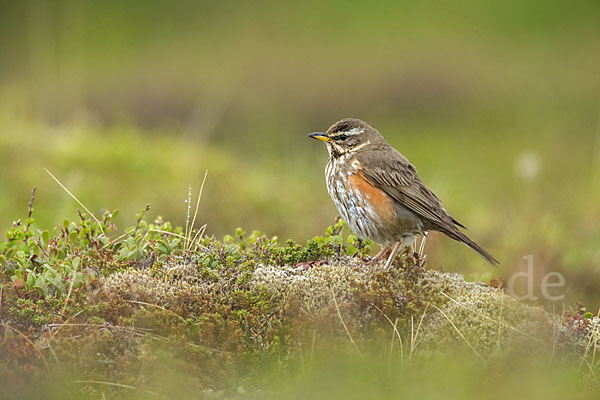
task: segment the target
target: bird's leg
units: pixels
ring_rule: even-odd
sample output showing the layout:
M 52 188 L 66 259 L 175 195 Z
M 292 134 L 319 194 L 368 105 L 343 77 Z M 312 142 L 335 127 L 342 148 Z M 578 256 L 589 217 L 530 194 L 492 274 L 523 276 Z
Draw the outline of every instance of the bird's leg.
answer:
M 419 257 L 423 257 L 424 253 L 425 245 L 427 237 L 427 232 L 424 232 L 420 244 L 418 252 Z
M 384 247 L 369 261 L 373 264 L 374 264 L 384 255 L 386 251 L 388 251 L 390 246 L 389 245 Z
M 422 233 L 422 237 L 420 242 L 418 246 L 418 251 L 413 251 L 412 257 L 414 260 L 414 265 L 420 268 L 425 264 L 426 260 L 426 256 L 424 252 L 427 236 L 427 232 L 423 232 L 425 233 Z M 416 242 L 415 240 L 415 244 L 416 246 Z
M 391 252 L 389 257 L 384 267 L 384 270 L 388 270 L 392 263 L 398 251 L 402 244 L 402 241 L 398 241 L 395 245 Z

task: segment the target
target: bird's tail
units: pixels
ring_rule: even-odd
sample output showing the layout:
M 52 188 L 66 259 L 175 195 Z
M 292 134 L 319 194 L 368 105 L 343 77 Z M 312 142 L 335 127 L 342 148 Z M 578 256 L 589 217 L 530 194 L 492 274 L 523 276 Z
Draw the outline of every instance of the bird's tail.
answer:
M 475 251 L 488 261 L 488 262 L 494 266 L 497 266 L 501 263 L 496 259 L 488 252 L 472 240 L 470 238 L 457 228 L 453 227 L 454 228 L 450 230 L 444 231 L 445 234 L 458 241 L 463 243 Z

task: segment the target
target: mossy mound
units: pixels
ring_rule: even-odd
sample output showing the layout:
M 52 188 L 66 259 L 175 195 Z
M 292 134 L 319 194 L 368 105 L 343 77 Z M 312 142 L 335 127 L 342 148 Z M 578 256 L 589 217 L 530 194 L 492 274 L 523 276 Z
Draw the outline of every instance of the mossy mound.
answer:
M 303 245 L 290 241 L 283 243 L 255 232 L 248 236 L 241 230 L 221 240 L 173 228 L 161 220 L 147 225 L 141 212 L 135 227 L 113 241 L 105 235 L 112 227 L 108 213 L 100 222 L 81 217 L 80 224 L 65 222 L 57 231 L 33 233 L 29 226 L 16 223 L 0 246 L 2 273 L 0 344 L 0 379 L 22 389 L 15 397 L 8 390 L 2 398 L 30 397 L 41 387 L 30 382 L 68 382 L 68 394 L 102 397 L 134 388 L 142 399 L 148 393 L 214 394 L 219 390 L 235 391 L 240 387 L 255 391 L 274 381 L 311 368 L 311 360 L 324 354 L 350 354 L 398 359 L 404 364 L 426 363 L 439 353 L 460 352 L 486 364 L 516 353 L 591 360 L 590 372 L 599 369 L 592 350 L 599 340 L 598 318 L 579 310 L 561 318 L 519 302 L 500 291 L 482 284 L 465 282 L 461 276 L 425 268 L 422 260 L 408 251 L 403 253 L 388 272 L 366 261 L 369 244 L 342 235 L 343 223 L 329 228 L 324 236 L 315 237 Z
M 372 343 L 379 334 L 387 339 L 395 326 L 401 334 L 417 330 L 418 340 L 415 344 L 428 350 L 443 349 L 451 345 L 464 345 L 478 355 L 512 349 L 515 345 L 550 346 L 570 341 L 570 335 L 562 324 L 539 307 L 528 306 L 496 289 L 482 284 L 466 282 L 460 275 L 429 270 L 414 265 L 407 268 L 398 265 L 389 271 L 383 271 L 381 265 L 371 265 L 357 258 L 341 257 L 311 266 L 287 266 L 257 265 L 242 283 L 235 275 L 216 273 L 209 277 L 203 269 L 193 264 L 171 266 L 160 271 L 132 270 L 113 274 L 102 281 L 105 295 L 141 305 L 161 308 L 185 318 L 200 320 L 219 316 L 224 330 L 231 321 L 244 332 L 238 332 L 247 342 L 247 350 L 257 350 L 259 342 L 264 349 L 276 343 L 292 351 L 295 345 L 307 345 L 299 342 L 306 333 L 314 330 L 318 334 L 350 343 Z M 208 343 L 209 348 L 219 343 Z

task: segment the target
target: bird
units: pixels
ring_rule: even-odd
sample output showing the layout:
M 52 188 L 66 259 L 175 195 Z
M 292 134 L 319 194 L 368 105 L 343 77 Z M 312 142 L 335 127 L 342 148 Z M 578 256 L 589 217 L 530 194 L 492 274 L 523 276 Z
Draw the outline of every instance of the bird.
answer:
M 327 189 L 341 217 L 360 240 L 369 239 L 380 244 L 383 249 L 371 259 L 374 263 L 394 245 L 384 269 L 388 270 L 400 248 L 413 245 L 418 235 L 425 236 L 430 231 L 438 231 L 471 248 L 494 266 L 499 265 L 499 261 L 462 232 L 459 228 L 466 228 L 445 210 L 440 200 L 421 180 L 414 165 L 403 155 L 386 141 L 379 131 L 360 119 L 346 118 L 335 123 L 324 132 L 310 133 L 309 137 L 326 143 L 329 156 L 325 171 Z

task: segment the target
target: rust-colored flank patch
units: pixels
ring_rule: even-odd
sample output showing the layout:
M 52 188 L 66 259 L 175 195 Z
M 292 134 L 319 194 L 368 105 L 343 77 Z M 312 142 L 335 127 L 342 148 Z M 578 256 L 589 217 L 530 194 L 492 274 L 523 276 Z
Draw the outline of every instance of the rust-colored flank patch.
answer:
M 395 219 L 395 205 L 393 199 L 384 192 L 369 183 L 365 178 L 362 171 L 358 170 L 356 173 L 349 176 L 348 181 L 353 190 L 358 190 L 362 195 L 363 199 L 367 202 L 370 207 L 372 207 L 383 220 L 390 221 Z

